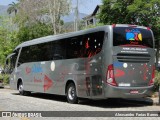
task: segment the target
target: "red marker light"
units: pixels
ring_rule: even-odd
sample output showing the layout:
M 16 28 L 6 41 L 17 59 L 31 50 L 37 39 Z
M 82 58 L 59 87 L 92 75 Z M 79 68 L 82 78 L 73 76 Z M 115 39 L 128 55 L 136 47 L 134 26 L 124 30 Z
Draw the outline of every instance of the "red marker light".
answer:
M 147 27 L 147 30 L 150 30 L 150 27 Z
M 155 75 L 155 66 L 153 66 L 152 69 L 152 74 L 151 79 L 149 83 L 149 86 L 154 85 Z
M 117 84 L 115 80 L 114 73 L 114 71 L 113 64 L 112 64 L 108 66 L 108 69 L 106 75 L 106 82 L 111 85 L 113 86 L 117 86 Z
M 116 28 L 116 24 L 112 24 L 113 29 L 115 26 Z

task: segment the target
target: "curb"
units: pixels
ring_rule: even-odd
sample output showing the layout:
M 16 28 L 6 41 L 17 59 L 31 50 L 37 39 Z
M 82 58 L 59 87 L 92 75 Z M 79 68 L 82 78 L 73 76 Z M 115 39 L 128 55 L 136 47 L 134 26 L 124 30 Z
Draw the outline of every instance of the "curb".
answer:
M 8 85 L 4 85 L 5 90 L 6 89 L 10 89 L 10 86 Z
M 158 106 L 160 105 L 159 100 L 159 98 L 157 97 L 155 98 L 151 98 L 153 101 L 153 105 Z

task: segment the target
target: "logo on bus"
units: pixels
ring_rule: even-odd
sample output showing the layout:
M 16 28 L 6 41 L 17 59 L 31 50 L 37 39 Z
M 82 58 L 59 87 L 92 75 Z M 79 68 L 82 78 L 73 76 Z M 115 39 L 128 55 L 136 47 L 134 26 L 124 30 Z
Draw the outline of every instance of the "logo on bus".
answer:
M 27 75 L 31 73 L 39 73 L 43 72 L 43 70 L 40 64 L 35 64 L 31 67 L 26 67 L 25 71 Z
M 133 41 L 142 41 L 142 36 L 141 32 L 137 29 L 133 29 L 133 30 L 126 29 L 126 40 Z

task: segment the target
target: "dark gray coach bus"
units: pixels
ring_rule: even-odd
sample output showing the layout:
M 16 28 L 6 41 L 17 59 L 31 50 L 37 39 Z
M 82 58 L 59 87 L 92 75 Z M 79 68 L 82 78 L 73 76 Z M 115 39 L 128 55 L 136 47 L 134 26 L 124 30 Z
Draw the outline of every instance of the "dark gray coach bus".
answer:
M 81 31 L 59 35 L 49 36 L 25 42 L 21 44 L 16 47 L 12 54 L 7 57 L 6 64 L 8 65 L 10 73 L 10 85 L 12 89 L 18 89 L 21 95 L 26 95 L 32 92 L 38 92 L 45 93 L 62 95 L 66 95 L 67 99 L 69 103 L 77 103 L 79 98 L 97 99 L 118 98 L 138 98 L 150 96 L 152 94 L 155 74 L 154 73 L 155 69 L 154 62 L 155 61 L 154 56 L 155 56 L 154 49 L 154 39 L 152 31 L 148 28 L 142 26 L 130 25 L 124 25 L 119 24 L 115 25 L 109 25 Z

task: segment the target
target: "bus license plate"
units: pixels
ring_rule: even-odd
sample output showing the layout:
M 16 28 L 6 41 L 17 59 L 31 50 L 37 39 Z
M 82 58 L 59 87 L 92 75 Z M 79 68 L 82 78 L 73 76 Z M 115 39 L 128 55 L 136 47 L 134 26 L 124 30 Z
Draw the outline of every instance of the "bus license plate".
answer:
M 131 89 L 130 94 L 138 94 L 140 92 L 137 90 L 132 90 Z

